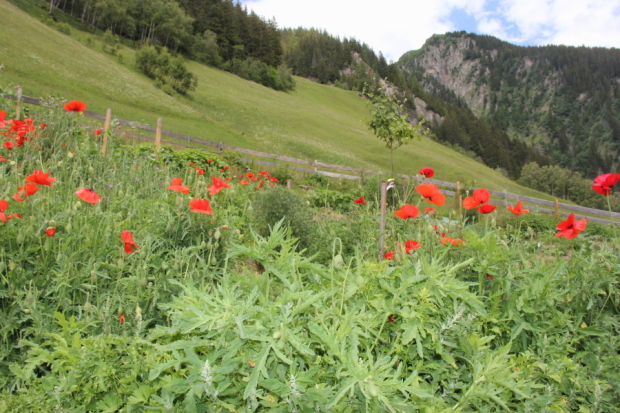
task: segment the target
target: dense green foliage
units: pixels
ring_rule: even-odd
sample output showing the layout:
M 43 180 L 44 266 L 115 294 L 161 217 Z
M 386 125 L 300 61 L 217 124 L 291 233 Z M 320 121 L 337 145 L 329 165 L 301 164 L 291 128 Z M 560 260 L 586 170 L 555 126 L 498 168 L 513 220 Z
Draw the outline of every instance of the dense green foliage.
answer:
M 579 205 L 605 210 L 609 207 L 615 211 L 620 212 L 620 195 L 616 190 L 609 198 L 603 197 L 591 190 L 592 180 L 586 179 L 578 172 L 574 172 L 569 169 L 560 167 L 556 165 L 540 166 L 537 163 L 533 162 L 524 166 L 519 181 L 523 185 L 555 196 L 559 198 L 571 200 Z
M 60 100 L 53 100 L 37 114 L 25 145 L 1 152 L 8 160 L 0 163 L 1 199 L 9 201 L 3 214 L 22 214 L 0 224 L 0 412 L 51 411 L 96 412 L 134 411 L 221 412 L 494 412 L 614 412 L 620 401 L 619 268 L 616 235 L 611 231 L 585 232 L 571 241 L 552 236 L 558 219 L 537 215 L 512 217 L 497 212 L 473 224 L 450 219 L 447 213 L 404 220 L 388 214 L 386 244 L 397 251 L 395 261 L 377 261 L 378 215 L 377 199 L 337 209 L 309 208 L 303 213 L 312 214 L 312 251 L 302 251 L 291 234 L 297 224 L 276 222 L 267 236 L 256 233 L 257 219 L 282 219 L 306 208 L 302 195 L 260 184 L 240 185 L 239 175 L 249 173 L 242 163 L 225 164 L 227 157 L 195 152 L 154 151 L 152 145 L 127 148 L 111 137 L 107 158 L 100 155 L 100 138 L 78 127 L 78 117 L 60 110 Z M 12 196 L 35 169 L 56 179 L 18 203 Z M 188 204 L 191 198 L 210 199 L 214 215 L 190 212 Z M 74 192 L 88 186 L 103 198 L 99 204 L 84 203 Z M 231 187 L 209 196 L 210 177 L 229 178 Z M 167 189 L 173 177 L 180 177 L 191 192 L 187 195 Z M 129 255 L 120 236 L 128 229 L 139 248 Z M 353 188 L 351 197 L 376 193 L 376 181 L 369 180 L 365 188 Z M 462 247 L 441 245 L 440 232 L 466 241 Z M 410 238 L 423 245 L 408 255 L 397 246 Z M 406 202 L 428 205 L 416 195 L 410 195 Z M 10 119 L 12 105 L 0 103 Z
M 471 72 L 467 74 L 468 83 L 474 83 L 479 91 L 484 86 L 489 92 L 481 107 L 471 108 L 479 112 L 496 127 L 532 144 L 541 152 L 553 159 L 558 165 L 577 171 L 590 178 L 602 173 L 617 170 L 620 166 L 620 82 L 620 49 L 556 46 L 519 47 L 490 36 L 454 32 L 431 37 L 421 50 L 407 53 L 399 60 L 400 64 L 418 73 L 423 86 L 431 91 L 442 93 L 435 79 L 425 75 L 425 69 L 417 63 L 428 47 L 440 47 L 445 54 L 450 48 L 459 49 L 465 61 L 475 63 Z
M 136 0 L 125 1 L 101 0 L 91 1 L 78 0 L 59 3 L 58 8 L 94 30 L 108 31 L 123 38 L 128 43 L 138 47 L 148 44 L 163 46 L 176 52 L 180 52 L 198 61 L 224 69 L 277 90 L 289 90 L 294 87 L 289 74 L 286 78 L 286 68 L 278 69 L 282 62 L 282 53 L 281 36 L 275 20 L 265 20 L 241 5 L 230 0 L 160 0 L 156 1 Z M 244 70 L 238 67 L 244 64 L 248 67 Z
M 170 88 L 178 93 L 185 94 L 195 89 L 197 81 L 194 75 L 187 70 L 183 58 L 179 56 L 174 57 L 168 52 L 166 48 L 157 48 L 153 46 L 147 46 L 136 52 L 136 68 L 149 77 L 155 79 L 160 87 L 169 94 Z

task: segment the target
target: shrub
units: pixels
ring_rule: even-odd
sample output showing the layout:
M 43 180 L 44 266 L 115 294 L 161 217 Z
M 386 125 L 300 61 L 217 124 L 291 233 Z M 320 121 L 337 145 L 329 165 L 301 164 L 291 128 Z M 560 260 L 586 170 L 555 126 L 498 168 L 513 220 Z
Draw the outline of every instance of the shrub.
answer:
M 149 77 L 159 82 L 166 93 L 171 91 L 167 88 L 163 88 L 163 85 L 167 85 L 179 93 L 185 94 L 196 89 L 197 83 L 196 77 L 186 67 L 182 56 L 173 57 L 165 48 L 156 48 L 152 46 L 147 46 L 136 52 L 136 68 Z
M 219 54 L 219 51 L 217 43 L 217 35 L 213 32 L 207 29 L 202 36 L 197 35 L 195 36 L 192 50 L 192 54 L 195 59 L 206 64 L 217 67 L 220 66 L 222 60 Z
M 299 240 L 298 248 L 307 248 L 310 242 L 312 228 L 311 215 L 308 206 L 301 197 L 292 192 L 280 187 L 275 188 L 264 191 L 258 193 L 253 203 L 253 226 L 258 233 L 263 236 L 268 236 L 271 230 L 280 220 L 284 219 L 284 224 L 290 228 L 292 236 Z

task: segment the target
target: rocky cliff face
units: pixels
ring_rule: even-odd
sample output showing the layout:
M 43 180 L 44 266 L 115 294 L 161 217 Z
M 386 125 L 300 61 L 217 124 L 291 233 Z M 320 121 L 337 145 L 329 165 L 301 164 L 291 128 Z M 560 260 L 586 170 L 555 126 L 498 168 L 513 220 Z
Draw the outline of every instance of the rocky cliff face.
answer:
M 460 106 L 464 101 L 472 112 L 506 133 L 512 138 L 520 139 L 564 166 L 591 176 L 620 166 L 620 50 L 613 49 L 559 46 L 524 47 L 512 45 L 493 37 L 457 32 L 432 36 L 421 49 L 404 54 L 399 60 L 399 66 L 414 75 L 422 89 L 446 102 Z M 455 116 L 449 123 L 452 129 L 444 137 L 467 145 L 467 140 L 462 137 L 467 122 Z M 432 106 L 440 108 L 441 104 L 434 101 Z
M 415 59 L 415 64 L 425 69 L 427 74 L 433 77 L 446 87 L 465 100 L 471 108 L 477 111 L 488 109 L 489 95 L 489 86 L 485 84 L 479 84 L 479 79 L 490 74 L 488 68 L 484 68 L 480 63 L 481 58 L 471 59 L 466 59 L 465 52 L 476 45 L 471 38 L 461 38 L 454 42 L 443 41 L 425 48 L 424 53 Z M 497 56 L 497 51 L 487 52 L 487 56 L 491 61 Z

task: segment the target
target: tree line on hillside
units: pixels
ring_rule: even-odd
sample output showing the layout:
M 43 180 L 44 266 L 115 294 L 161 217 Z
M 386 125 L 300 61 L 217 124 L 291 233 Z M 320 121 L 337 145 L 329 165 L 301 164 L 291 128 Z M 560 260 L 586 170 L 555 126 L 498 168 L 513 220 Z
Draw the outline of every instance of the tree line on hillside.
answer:
M 240 4 L 229 0 L 62 0 L 57 7 L 92 28 L 110 32 L 132 42 L 136 46 L 152 45 L 165 48 L 174 53 L 181 53 L 196 60 L 232 72 L 240 76 L 279 90 L 293 89 L 294 83 L 290 70 L 282 66 L 282 54 L 281 35 L 275 19 L 266 20 Z

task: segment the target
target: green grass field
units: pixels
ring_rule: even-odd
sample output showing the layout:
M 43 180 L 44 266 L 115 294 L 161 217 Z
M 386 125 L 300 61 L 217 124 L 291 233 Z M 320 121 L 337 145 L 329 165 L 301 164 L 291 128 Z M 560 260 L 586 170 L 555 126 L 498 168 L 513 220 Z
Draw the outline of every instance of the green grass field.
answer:
M 134 50 L 122 46 L 116 56 L 103 52 L 100 37 L 72 28 L 71 36 L 63 34 L 31 16 L 44 16 L 43 3 L 19 0 L 20 7 L 29 9 L 29 15 L 13 4 L 0 2 L 0 62 L 5 68 L 0 73 L 0 85 L 21 85 L 25 95 L 36 97 L 52 94 L 71 100 L 76 99 L 86 102 L 91 110 L 104 113 L 106 108 L 112 108 L 115 117 L 155 125 L 157 117 L 163 118 L 165 129 L 231 145 L 305 159 L 385 171 L 389 170 L 389 152 L 363 124 L 369 113 L 367 103 L 354 93 L 296 78 L 297 88 L 291 93 L 278 92 L 222 71 L 189 61 L 189 68 L 198 77 L 198 89 L 186 97 L 172 97 L 157 89 L 152 81 L 133 68 Z M 395 151 L 395 164 L 398 173 L 415 174 L 420 168 L 429 166 L 435 169 L 437 179 L 468 184 L 548 199 L 549 196 L 520 186 L 495 171 L 427 138 L 423 138 Z

